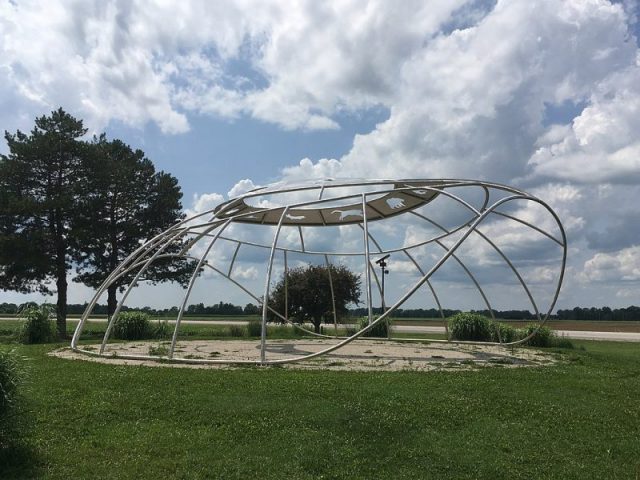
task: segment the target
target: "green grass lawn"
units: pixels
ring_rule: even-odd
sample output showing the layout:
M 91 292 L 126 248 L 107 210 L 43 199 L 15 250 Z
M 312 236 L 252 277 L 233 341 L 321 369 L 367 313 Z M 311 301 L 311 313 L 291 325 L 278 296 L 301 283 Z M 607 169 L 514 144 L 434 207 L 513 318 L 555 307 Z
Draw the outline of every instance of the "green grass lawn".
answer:
M 22 442 L 0 456 L 0 478 L 141 478 L 275 478 L 357 478 L 368 479 L 410 478 L 635 479 L 640 477 L 640 345 L 631 343 L 574 342 L 587 348 L 560 352 L 564 362 L 553 367 L 513 369 L 497 367 L 467 371 L 418 373 L 412 372 L 369 373 L 289 370 L 282 368 L 215 370 L 119 366 L 47 357 L 46 352 L 55 346 L 25 346 L 18 349 L 28 360 L 30 375 L 22 406 L 31 423 Z

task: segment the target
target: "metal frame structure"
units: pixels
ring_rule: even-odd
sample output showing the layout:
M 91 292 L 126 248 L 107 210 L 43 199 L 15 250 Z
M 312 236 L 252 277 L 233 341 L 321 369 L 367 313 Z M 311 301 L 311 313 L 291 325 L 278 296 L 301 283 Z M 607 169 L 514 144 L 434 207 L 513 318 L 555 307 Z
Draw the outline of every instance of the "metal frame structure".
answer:
M 287 363 L 306 360 L 326 354 L 360 338 L 377 324 L 383 322 L 423 286 L 427 286 L 446 328 L 447 324 L 439 296 L 431 278 L 449 259 L 459 265 L 482 298 L 487 309 L 495 319 L 490 300 L 477 278 L 456 252 L 471 235 L 476 236 L 493 250 L 514 275 L 535 313 L 539 328 L 545 324 L 557 301 L 564 275 L 567 251 L 566 235 L 558 216 L 543 200 L 513 187 L 484 181 L 451 179 L 433 180 L 337 180 L 329 179 L 296 185 L 278 184 L 253 190 L 219 205 L 214 209 L 183 220 L 145 243 L 127 257 L 109 276 L 96 292 L 76 328 L 71 344 L 73 350 L 87 355 L 112 357 L 107 348 L 114 324 L 128 296 L 154 262 L 169 259 L 190 259 L 195 266 L 180 306 L 167 357 L 118 354 L 118 358 L 141 360 L 158 360 L 189 363 L 244 363 L 264 365 Z M 336 336 L 307 332 L 319 337 L 336 339 L 336 343 L 320 351 L 304 356 L 275 359 L 267 358 L 267 324 L 269 313 L 297 328 L 303 328 L 289 320 L 287 301 L 283 312 L 277 312 L 268 305 L 275 257 L 282 254 L 286 273 L 288 267 L 287 256 L 295 253 L 316 257 L 329 268 L 334 257 L 354 257 L 363 263 L 368 324 L 362 329 L 349 337 L 339 337 L 331 272 L 328 268 Z M 262 323 L 259 360 L 239 360 L 183 358 L 175 354 L 178 333 L 192 290 L 205 269 L 210 269 L 246 293 L 262 307 Z M 532 292 L 512 260 L 480 227 L 490 219 L 508 222 L 515 222 L 546 238 L 560 248 L 560 265 L 554 292 L 547 308 L 541 312 Z M 420 277 L 393 305 L 385 307 L 376 319 L 373 314 L 372 278 L 383 300 L 384 296 L 372 257 L 400 254 L 413 265 Z M 98 352 L 84 348 L 79 343 L 84 326 L 99 299 L 113 283 L 128 274 L 134 274 L 108 324 Z M 305 233 L 309 227 L 321 227 L 355 225 L 362 229 L 362 248 L 357 251 L 313 251 L 305 247 Z M 385 249 L 369 230 L 373 222 L 383 222 L 392 216 L 434 227 L 440 233 L 426 236 L 413 244 Z M 269 253 L 262 297 L 233 276 L 234 268 L 246 247 L 267 249 Z M 504 211 L 505 206 L 518 200 L 540 205 L 557 225 L 557 233 L 552 233 L 537 225 Z M 448 228 L 424 212 L 439 197 L 446 198 L 469 216 L 454 228 Z M 250 224 L 275 228 L 271 241 L 243 240 L 228 232 Z M 209 255 L 215 245 L 223 241 L 235 244 L 228 268 L 224 270 L 210 262 Z M 426 269 L 416 258 L 416 249 L 432 245 L 442 250 L 442 256 Z M 299 247 L 286 247 L 278 243 L 284 227 L 296 229 L 299 237 Z M 458 192 L 473 189 L 480 190 L 482 199 L 475 205 Z M 514 342 L 497 342 L 504 345 L 513 345 L 526 342 L 536 331 L 525 338 Z M 170 246 L 180 245 L 180 252 L 166 254 Z

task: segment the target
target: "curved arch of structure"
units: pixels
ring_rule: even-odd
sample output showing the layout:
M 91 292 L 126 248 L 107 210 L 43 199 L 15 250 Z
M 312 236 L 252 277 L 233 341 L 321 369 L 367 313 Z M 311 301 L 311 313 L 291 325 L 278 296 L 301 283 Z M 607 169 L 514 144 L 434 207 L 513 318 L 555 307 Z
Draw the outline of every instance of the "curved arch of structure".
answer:
M 384 322 L 425 284 L 434 300 L 446 329 L 448 328 L 441 300 L 432 281 L 433 276 L 449 259 L 458 264 L 478 292 L 491 316 L 495 318 L 491 302 L 481 283 L 471 269 L 456 252 L 463 243 L 473 234 L 490 247 L 514 275 L 535 313 L 539 329 L 546 323 L 557 301 L 564 276 L 567 252 L 566 234 L 558 216 L 544 201 L 516 188 L 489 182 L 451 179 L 437 180 L 359 180 L 310 182 L 302 185 L 277 185 L 257 189 L 223 203 L 213 209 L 184 220 L 146 242 L 133 252 L 114 270 L 97 290 L 78 324 L 71 343 L 72 349 L 90 355 L 104 356 L 116 320 L 130 293 L 151 266 L 160 259 L 188 259 L 195 264 L 176 318 L 167 360 L 190 363 L 232 363 L 277 364 L 309 359 L 326 354 L 360 338 L 377 325 Z M 193 288 L 205 266 L 250 296 L 262 309 L 260 360 L 239 360 L 181 358 L 175 354 L 180 326 Z M 318 334 L 292 322 L 288 312 L 288 285 L 285 284 L 284 312 L 278 312 L 268 304 L 275 260 L 278 252 L 283 252 L 285 282 L 287 278 L 289 253 L 302 254 L 316 258 L 326 266 L 332 303 L 331 312 L 336 335 Z M 517 223 L 534 231 L 557 244 L 562 250 L 557 282 L 547 309 L 541 312 L 535 297 L 513 261 L 479 226 L 492 217 Z M 363 258 L 367 324 L 353 335 L 342 337 L 338 335 L 338 321 L 331 266 L 335 257 Z M 372 281 L 376 284 L 381 299 L 383 294 L 378 276 L 371 262 L 370 242 L 375 246 L 375 255 L 403 254 L 415 268 L 420 277 L 394 304 L 374 319 Z M 266 354 L 268 313 L 314 336 L 336 339 L 337 343 L 317 352 L 303 356 L 274 360 L 268 359 Z M 99 350 L 95 352 L 78 346 L 82 331 L 98 300 L 111 285 L 118 284 L 127 275 L 133 275 L 108 322 Z M 375 222 L 382 222 L 391 217 L 418 219 L 437 229 L 436 233 L 399 247 L 385 248 L 368 227 Z M 305 245 L 305 228 L 356 225 L 362 230 L 362 248 L 356 251 L 308 250 Z M 242 259 L 243 245 L 269 250 L 268 260 L 262 295 L 258 294 L 233 275 L 234 266 Z M 534 202 L 550 214 L 559 230 L 560 238 L 540 226 L 497 209 L 515 201 Z M 439 198 L 449 199 L 469 213 L 471 217 L 452 227 L 448 227 L 417 210 L 429 208 Z M 273 228 L 270 242 L 234 238 L 232 230 L 248 224 Z M 226 271 L 211 264 L 206 258 L 220 241 L 230 242 L 234 250 Z M 428 270 L 421 265 L 412 251 L 434 244 L 444 253 Z M 457 193 L 471 187 L 481 187 L 485 196 L 477 207 Z M 299 247 L 279 245 L 282 229 L 295 227 L 299 238 Z M 119 358 L 157 360 L 163 357 L 119 354 Z M 535 335 L 535 330 L 525 338 L 505 344 L 499 336 L 499 344 L 513 345 L 525 342 Z M 490 204 L 492 190 L 506 195 Z M 180 245 L 178 253 L 166 253 L 171 245 Z M 445 238 L 456 240 L 449 247 L 444 242 Z M 316 192 L 318 196 L 308 199 L 303 196 Z M 286 201 L 287 196 L 299 197 L 291 201 Z M 199 252 L 191 252 L 206 242 Z

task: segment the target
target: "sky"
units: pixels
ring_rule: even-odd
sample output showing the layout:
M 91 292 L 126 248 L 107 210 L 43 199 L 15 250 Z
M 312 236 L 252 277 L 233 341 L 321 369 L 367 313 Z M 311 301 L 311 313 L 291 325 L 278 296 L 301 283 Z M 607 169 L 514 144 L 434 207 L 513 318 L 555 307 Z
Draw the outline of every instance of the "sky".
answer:
M 61 107 L 84 122 L 91 134 L 103 132 L 144 150 L 157 167 L 177 176 L 184 194 L 183 205 L 188 213 L 200 211 L 256 185 L 321 178 L 463 178 L 488 180 L 512 185 L 544 198 L 558 213 L 567 231 L 569 245 L 567 273 L 558 307 L 640 305 L 640 201 L 640 6 L 637 1 L 573 0 L 482 1 L 478 0 L 360 1 L 210 1 L 0 0 L 0 129 L 30 131 L 34 118 Z M 161 298 L 171 298 L 169 287 L 161 286 L 138 297 L 137 302 L 163 305 Z M 89 300 L 90 290 L 72 283 L 70 302 Z M 0 300 L 17 302 L 37 297 L 0 292 Z M 210 304 L 221 300 L 204 295 L 198 299 Z M 538 251 L 541 266 L 546 252 Z

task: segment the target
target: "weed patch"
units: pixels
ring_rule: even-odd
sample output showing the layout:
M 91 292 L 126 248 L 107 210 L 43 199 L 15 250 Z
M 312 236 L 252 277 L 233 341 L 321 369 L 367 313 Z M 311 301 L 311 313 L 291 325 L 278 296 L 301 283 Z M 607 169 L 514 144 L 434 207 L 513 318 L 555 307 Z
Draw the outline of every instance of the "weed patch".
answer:
M 169 354 L 169 350 L 168 346 L 163 344 L 158 344 L 160 345 L 153 345 L 149 346 L 149 350 L 148 351 L 149 355 L 156 356 L 166 356 Z

